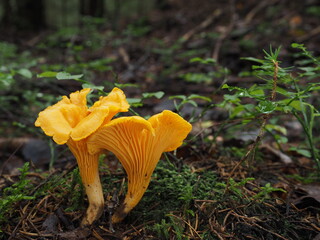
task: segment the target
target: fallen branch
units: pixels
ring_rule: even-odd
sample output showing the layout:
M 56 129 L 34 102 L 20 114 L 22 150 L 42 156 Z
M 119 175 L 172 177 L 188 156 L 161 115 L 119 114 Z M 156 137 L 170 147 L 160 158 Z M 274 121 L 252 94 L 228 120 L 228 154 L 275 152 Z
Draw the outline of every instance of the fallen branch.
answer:
M 194 28 L 190 30 L 182 36 L 182 39 L 185 41 L 189 40 L 193 35 L 202 30 L 206 28 L 211 24 L 212 24 L 215 19 L 221 15 L 222 11 L 219 9 L 217 9 L 202 22 Z
M 235 2 L 234 0 L 230 0 L 230 7 L 231 13 L 230 22 L 228 26 L 227 26 L 225 30 L 219 37 L 216 43 L 212 54 L 212 58 L 216 60 L 216 62 L 218 62 L 219 54 L 220 50 L 225 39 L 227 38 L 234 27 L 236 19 L 235 6 Z

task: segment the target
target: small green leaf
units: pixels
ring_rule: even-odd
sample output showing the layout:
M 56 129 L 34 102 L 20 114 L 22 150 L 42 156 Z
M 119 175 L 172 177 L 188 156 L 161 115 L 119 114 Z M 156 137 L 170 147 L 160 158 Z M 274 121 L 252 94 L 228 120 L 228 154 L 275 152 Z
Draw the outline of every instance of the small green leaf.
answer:
M 65 80 L 78 79 L 82 77 L 83 75 L 84 74 L 72 75 L 70 73 L 64 72 L 58 72 L 56 76 L 57 79 L 60 80 Z
M 203 96 L 196 94 L 192 94 L 187 98 L 190 99 L 201 99 L 208 102 L 211 102 L 211 99 L 208 97 Z
M 139 103 L 140 104 L 142 100 L 143 99 L 135 98 L 127 98 L 127 100 L 130 105 Z
M 8 73 L 1 73 L 0 71 L 0 89 L 5 88 L 5 89 L 11 87 L 13 85 L 14 81 L 13 75 Z
M 313 74 L 315 74 L 314 71 L 317 69 L 313 67 L 299 67 L 300 70 L 307 72 L 313 72 Z
M 184 80 L 188 82 L 199 83 L 211 83 L 212 81 L 212 77 L 208 76 L 208 74 L 200 73 L 187 73 L 180 76 L 184 79 Z
M 274 102 L 268 101 L 262 101 L 261 103 L 260 101 L 257 107 L 258 109 L 261 113 L 268 114 L 272 112 L 276 109 L 276 104 Z
M 320 85 L 318 84 L 311 84 L 309 91 L 313 91 L 320 90 Z
M 138 88 L 140 86 L 137 84 L 127 83 L 123 84 L 119 83 L 114 83 L 114 86 L 119 88 L 132 87 Z
M 263 64 L 264 62 L 264 60 L 259 59 L 251 57 L 243 57 L 239 59 L 244 60 L 251 61 Z
M 296 100 L 297 101 L 293 101 L 288 105 L 300 111 L 302 110 L 302 106 L 300 101 Z
M 57 72 L 50 71 L 46 71 L 46 72 L 41 73 L 37 75 L 38 78 L 47 77 L 56 77 L 57 73 Z
M 84 88 L 88 88 L 96 90 L 103 91 L 104 87 L 105 86 L 97 86 L 91 83 L 86 83 L 82 84 L 82 86 L 83 90 Z
M 301 75 L 306 76 L 312 76 L 316 75 L 316 68 L 312 67 L 300 67 L 299 69 L 305 72 Z
M 275 133 L 274 137 L 277 142 L 280 143 L 284 144 L 288 142 L 288 138 L 287 137 L 276 134 Z
M 282 109 L 282 110 L 284 113 L 288 113 L 292 112 L 293 108 L 290 106 L 284 106 Z
M 299 48 L 300 49 L 304 48 L 304 44 L 292 43 L 291 46 L 293 48 Z
M 243 105 L 239 105 L 235 107 L 232 112 L 230 116 L 230 119 L 233 119 L 235 117 L 241 112 L 245 109 Z
M 191 100 L 188 100 L 187 103 L 188 103 L 194 106 L 194 107 L 198 107 L 198 105 L 195 101 Z
M 16 72 L 19 74 L 29 79 L 33 78 L 32 77 L 32 74 L 30 70 L 25 68 L 21 68 L 23 69 L 20 69 Z
M 294 151 L 306 157 L 310 158 L 312 155 L 310 151 L 305 149 L 295 148 L 297 147 L 292 147 L 288 150 Z
M 302 103 L 298 100 L 291 101 L 291 99 L 285 99 L 278 102 L 281 103 L 291 107 L 299 111 L 302 111 Z
M 158 99 L 161 99 L 164 95 L 165 93 L 163 91 L 159 91 L 157 92 L 147 93 L 143 93 L 142 96 L 144 98 L 149 98 L 154 97 Z
M 199 57 L 195 57 L 195 58 L 190 59 L 190 63 L 197 62 L 199 62 L 203 64 L 215 64 L 216 62 L 216 60 L 212 58 L 210 58 L 204 59 Z
M 277 131 L 283 134 L 283 135 L 287 135 L 287 129 L 279 125 L 270 124 L 266 124 L 266 129 L 270 131 L 273 130 Z
M 188 98 L 184 95 L 173 95 L 175 96 L 171 96 L 169 97 L 170 101 L 172 99 L 178 99 L 185 100 Z
M 253 90 L 249 89 L 249 93 L 252 97 L 256 97 L 263 96 L 265 95 L 264 91 L 261 89 L 251 89 Z
M 237 95 L 224 94 L 223 97 L 225 101 L 235 103 L 239 102 L 240 100 Z
M 142 99 L 138 98 L 127 98 L 127 101 L 130 103 L 136 103 L 141 102 Z
M 225 89 L 229 89 L 231 87 L 227 84 L 222 84 L 224 85 L 220 88 Z
M 288 91 L 288 90 L 277 86 L 276 91 L 276 92 L 288 97 L 292 97 L 296 94 L 295 93 Z

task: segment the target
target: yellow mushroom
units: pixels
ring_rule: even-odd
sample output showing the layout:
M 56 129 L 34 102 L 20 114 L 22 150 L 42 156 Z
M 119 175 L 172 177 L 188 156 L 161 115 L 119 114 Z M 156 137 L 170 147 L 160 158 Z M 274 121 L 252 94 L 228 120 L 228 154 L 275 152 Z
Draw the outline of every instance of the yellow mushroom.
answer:
M 58 144 L 67 144 L 77 161 L 81 178 L 87 194 L 89 205 L 86 214 L 81 223 L 82 226 L 89 225 L 99 218 L 103 211 L 104 201 L 102 189 L 99 176 L 98 163 L 99 152 L 90 155 L 87 148 L 87 141 L 88 137 L 103 125 L 110 121 L 113 116 L 119 112 L 123 112 L 128 111 L 129 105 L 123 92 L 119 88 L 114 88 L 108 96 L 104 97 L 100 97 L 99 101 L 95 102 L 93 106 L 88 109 L 86 95 L 92 90 L 87 88 L 70 94 L 71 97 L 63 96 L 61 101 L 53 105 L 48 107 L 40 113 L 34 125 L 42 128 L 46 135 L 52 136 L 54 141 Z
M 153 172 L 163 152 L 173 151 L 180 146 L 192 128 L 191 124 L 186 121 L 177 114 L 167 110 L 153 116 L 148 120 L 138 116 L 128 117 L 122 117 L 112 120 L 90 136 L 87 142 L 89 152 L 94 155 L 102 150 L 100 149 L 106 149 L 114 153 L 122 164 L 128 176 L 128 190 L 124 201 L 112 217 L 112 223 L 120 222 L 140 201 L 148 186 Z

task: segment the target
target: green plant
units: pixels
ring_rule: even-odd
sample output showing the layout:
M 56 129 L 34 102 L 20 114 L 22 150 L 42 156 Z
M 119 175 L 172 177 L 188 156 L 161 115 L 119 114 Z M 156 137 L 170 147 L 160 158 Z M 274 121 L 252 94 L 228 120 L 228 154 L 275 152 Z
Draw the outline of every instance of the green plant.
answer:
M 236 181 L 232 178 L 230 178 L 228 183 L 222 183 L 224 182 L 217 183 L 218 189 L 221 188 L 218 190 L 218 194 L 220 192 L 221 195 L 222 191 L 224 192 L 222 193 L 225 194 L 229 192 L 233 193 L 238 199 L 243 199 L 245 196 L 244 187 L 247 183 L 256 180 L 253 178 L 247 178 L 243 179 L 240 181 Z
M 293 85 L 296 92 L 295 98 L 299 103 L 298 107 L 292 109 L 292 113 L 301 124 L 306 135 L 308 144 L 311 151 L 312 156 L 316 162 L 319 172 L 320 170 L 320 158 L 319 151 L 316 147 L 315 137 L 314 139 L 313 133 L 315 126 L 319 124 L 319 122 L 315 123 L 316 117 L 320 117 L 320 112 L 310 101 L 311 93 L 320 89 L 320 82 L 311 83 L 313 82 L 307 83 L 306 87 L 301 86 L 300 87 L 298 83 L 299 79 L 293 79 Z M 314 66 L 306 67 L 300 67 L 299 69 L 303 71 L 303 72 L 299 74 L 299 78 L 307 77 L 307 79 L 312 79 L 320 76 L 320 61 L 315 57 L 305 48 L 303 44 L 293 44 L 292 47 L 300 50 L 311 62 Z
M 305 9 L 305 12 L 308 14 L 313 15 L 317 17 L 320 17 L 320 7 L 315 5 L 311 6 L 310 6 Z
M 46 71 L 37 75 L 38 78 L 54 78 L 58 80 L 74 80 L 79 82 L 82 83 L 82 88 L 90 88 L 94 90 L 98 90 L 98 94 L 106 95 L 106 93 L 102 90 L 104 90 L 104 86 L 98 86 L 87 80 L 82 80 L 83 74 L 71 74 L 68 72 L 64 71 L 60 72 L 54 71 Z M 91 96 L 95 96 L 92 94 L 91 93 L 88 97 L 90 103 L 90 100 Z
M 71 172 L 71 177 L 72 179 L 71 184 L 66 186 L 68 189 L 69 194 L 67 196 L 71 206 L 70 206 L 64 210 L 66 211 L 70 211 L 70 212 L 81 209 L 84 209 L 84 189 L 79 172 L 79 171 L 78 167 Z
M 194 107 L 191 115 L 189 119 L 189 122 L 193 123 L 202 118 L 206 111 L 212 108 L 213 106 L 213 104 L 207 104 L 207 105 L 200 113 L 196 113 L 196 110 L 198 106 L 198 103 L 194 100 L 199 100 L 203 101 L 207 103 L 211 103 L 211 99 L 207 97 L 196 94 L 192 94 L 188 96 L 184 95 L 178 95 L 170 96 L 169 99 L 173 99 L 174 101 L 174 105 L 176 109 L 177 112 L 181 114 L 183 108 L 188 104 L 192 105 Z
M 198 84 L 212 84 L 212 82 L 216 79 L 222 78 L 222 79 L 226 80 L 226 76 L 229 74 L 229 70 L 220 66 L 216 63 L 215 59 L 209 58 L 204 59 L 199 57 L 195 57 L 190 59 L 189 63 L 197 63 L 204 67 L 205 69 L 201 72 L 190 72 L 182 74 L 179 76 L 187 82 Z
M 13 214 L 14 205 L 24 200 L 32 200 L 36 197 L 30 195 L 30 191 L 32 188 L 32 184 L 31 184 L 29 179 L 27 179 L 27 176 L 29 172 L 29 163 L 25 163 L 23 167 L 19 169 L 20 171 L 19 181 L 15 182 L 12 186 L 7 187 L 3 189 L 0 200 L 0 225 L 4 223 L 9 219 L 11 214 Z
M 315 162 L 320 173 L 320 165 L 319 154 L 313 134 L 316 117 L 320 116 L 319 112 L 315 106 L 310 101 L 311 93 L 316 90 L 320 89 L 320 82 L 308 82 L 304 83 L 306 77 L 314 76 L 319 73 L 319 61 L 301 45 L 293 43 L 293 47 L 300 49 L 304 56 L 308 57 L 315 66 L 299 68 L 303 71 L 297 78 L 292 73 L 292 67 L 282 68 L 281 63 L 278 59 L 280 48 L 273 50 L 270 46 L 270 52 L 264 51 L 265 55 L 265 59 L 247 58 L 243 58 L 259 64 L 252 66 L 253 74 L 263 80 L 265 84 L 255 84 L 248 88 L 245 88 L 224 84 L 222 88 L 234 92 L 231 95 L 227 94 L 224 95 L 224 101 L 218 105 L 230 109 L 230 119 L 241 118 L 243 119 L 241 123 L 245 125 L 258 119 L 262 121 L 261 130 L 266 130 L 281 129 L 283 133 L 283 126 L 267 125 L 267 121 L 275 116 L 277 112 L 287 115 L 292 115 L 299 121 L 303 128 L 312 157 Z M 277 93 L 282 98 L 276 98 Z M 259 138 L 263 137 L 259 134 Z
M 142 37 L 149 33 L 151 29 L 151 28 L 147 23 L 146 19 L 145 18 L 141 18 L 130 24 L 128 24 L 126 28 L 123 32 L 124 36 L 128 38 L 135 38 Z
M 253 196 L 253 200 L 254 199 L 258 200 L 262 202 L 266 199 L 270 197 L 270 193 L 278 191 L 283 192 L 287 192 L 284 189 L 280 188 L 278 188 L 272 187 L 270 183 L 268 183 L 264 185 L 266 186 L 261 187 L 255 190 L 259 190 L 259 192 L 255 195 Z
M 170 230 L 171 224 L 172 223 L 168 223 L 167 224 L 166 219 L 162 219 L 160 223 L 156 223 L 149 229 L 156 232 L 158 237 L 164 239 L 169 239 L 170 237 L 169 228 Z
M 187 218 L 192 217 L 195 210 L 193 203 L 194 199 L 208 199 L 212 198 L 213 190 L 217 183 L 217 178 L 215 174 L 208 172 L 193 173 L 188 166 L 182 165 L 181 169 L 178 169 L 175 165 L 168 161 L 160 161 L 156 168 L 151 182 L 144 196 L 139 204 L 129 217 L 135 218 L 137 214 L 146 221 L 152 219 L 161 222 L 165 218 L 166 220 L 166 215 L 174 211 L 179 211 L 183 208 L 182 214 Z M 150 209 L 145 206 L 151 206 L 156 204 L 156 209 Z
M 170 214 L 166 216 L 166 219 L 161 219 L 161 223 L 157 223 L 150 227 L 150 230 L 156 232 L 158 237 L 162 239 L 170 239 L 174 236 L 176 239 L 180 240 L 184 239 L 188 239 L 184 234 L 184 223 L 181 221 L 182 220 L 174 215 L 170 215 Z
M 165 93 L 162 91 L 159 91 L 155 92 L 144 92 L 140 98 L 127 98 L 128 102 L 130 105 L 131 106 L 130 111 L 137 115 L 137 113 L 131 108 L 142 107 L 144 105 L 144 101 L 147 99 L 152 98 L 161 99 L 164 95 Z M 119 86 L 119 84 L 116 84 L 116 86 Z
M 169 75 L 174 74 L 178 71 L 179 67 L 179 64 L 175 61 L 176 57 L 177 54 L 182 47 L 183 42 L 182 40 L 178 40 L 174 43 L 168 46 L 165 42 L 159 39 L 155 39 L 156 45 L 158 46 L 151 48 L 151 52 L 158 55 L 161 62 L 164 66 L 165 67 L 161 73 L 161 77 L 165 77 Z
M 214 59 L 208 59 L 200 61 L 201 58 L 195 56 L 202 55 L 206 53 L 208 49 L 198 47 L 187 49 L 183 49 L 184 43 L 185 45 L 185 40 L 181 38 L 182 39 L 178 39 L 173 43 L 168 46 L 168 43 L 160 39 L 154 39 L 154 45 L 150 49 L 151 53 L 152 53 L 159 57 L 159 60 L 163 66 L 160 76 L 153 76 L 156 80 L 160 82 L 169 77 L 169 79 L 176 77 L 182 78 L 186 81 L 194 83 L 211 83 L 213 78 L 217 76 L 218 72 L 200 73 L 180 73 L 183 68 L 183 62 L 187 59 L 191 58 L 190 62 L 200 62 L 200 64 L 215 65 Z

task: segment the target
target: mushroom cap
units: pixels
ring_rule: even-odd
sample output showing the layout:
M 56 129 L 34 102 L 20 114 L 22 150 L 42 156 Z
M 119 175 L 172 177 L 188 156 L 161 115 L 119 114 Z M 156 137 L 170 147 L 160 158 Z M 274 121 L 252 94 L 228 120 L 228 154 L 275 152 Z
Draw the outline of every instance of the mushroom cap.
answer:
M 102 127 L 89 137 L 87 141 L 88 150 L 91 155 L 101 151 L 101 149 L 106 149 L 114 153 L 122 164 L 128 176 L 128 191 L 123 205 L 124 211 L 122 208 L 121 215 L 129 212 L 140 200 L 147 188 L 154 170 L 163 152 L 172 151 L 180 146 L 191 130 L 193 126 L 177 114 L 167 110 L 155 115 L 148 120 L 138 116 L 128 117 L 122 117 L 111 121 Z
M 103 126 L 88 139 L 88 149 L 91 154 L 98 152 L 102 149 L 107 149 L 111 151 L 110 148 L 117 152 L 121 147 L 127 151 L 135 151 L 135 149 L 140 148 L 145 152 L 151 150 L 162 153 L 172 151 L 182 145 L 183 141 L 188 135 L 192 128 L 191 124 L 189 123 L 177 114 L 165 109 L 163 112 L 155 115 L 146 120 L 140 116 L 122 117 L 115 119 Z M 141 140 L 145 138 L 149 140 L 144 142 Z
M 91 90 L 87 88 L 80 91 L 75 92 L 70 94 L 70 98 L 63 96 L 61 101 L 51 106 L 47 107 L 44 111 L 40 112 L 38 117 L 34 125 L 42 128 L 46 135 L 52 136 L 54 141 L 59 144 L 63 144 L 67 142 L 71 133 L 72 129 L 75 128 L 80 121 L 87 116 L 87 103 L 86 96 Z
M 174 150 L 181 146 L 184 140 L 192 129 L 192 125 L 177 114 L 172 112 L 173 111 L 165 110 L 163 112 L 155 115 L 149 118 L 148 122 L 150 122 L 154 130 L 158 140 L 158 144 L 163 146 L 164 148 L 163 152 L 169 152 Z
M 87 105 L 87 96 L 91 89 L 87 88 L 70 94 L 69 97 L 63 95 L 62 100 L 40 112 L 34 125 L 42 128 L 46 135 L 52 136 L 54 141 L 59 144 L 67 143 L 69 148 L 75 157 L 77 161 L 82 181 L 85 187 L 88 198 L 89 204 L 86 214 L 81 225 L 89 225 L 99 218 L 103 212 L 104 201 L 103 194 L 100 182 L 98 168 L 98 161 L 99 153 L 93 154 L 89 154 L 87 147 L 87 137 L 94 132 L 105 123 L 109 122 L 112 117 L 119 112 L 123 112 L 128 111 L 129 105 L 123 92 L 117 88 L 113 89 L 108 96 L 102 97 L 89 108 Z
M 115 87 L 108 95 L 108 96 L 103 97 L 101 96 L 98 102 L 97 100 L 91 108 L 93 108 L 101 106 L 106 106 L 110 107 L 111 111 L 123 112 L 128 111 L 128 110 L 130 106 L 127 101 L 124 92 L 120 89 Z
M 78 141 L 87 137 L 94 132 L 101 126 L 110 120 L 113 116 L 119 112 L 123 112 L 128 111 L 129 107 L 124 94 L 119 88 L 114 88 L 107 97 L 100 97 L 100 99 L 93 106 L 88 109 L 86 96 L 92 89 L 87 88 L 82 90 L 71 93 L 69 97 L 63 96 L 61 101 L 53 105 L 48 107 L 40 113 L 34 125 L 42 128 L 46 135 L 52 136 L 54 141 L 59 144 L 65 144 L 71 136 L 73 140 Z

